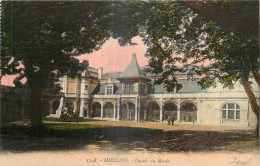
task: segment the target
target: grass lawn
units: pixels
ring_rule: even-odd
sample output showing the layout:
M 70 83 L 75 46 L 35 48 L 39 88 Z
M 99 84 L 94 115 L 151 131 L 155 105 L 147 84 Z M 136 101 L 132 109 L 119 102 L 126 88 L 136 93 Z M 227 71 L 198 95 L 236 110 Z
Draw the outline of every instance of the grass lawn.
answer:
M 48 121 L 63 122 L 77 122 L 77 119 L 75 118 L 69 118 L 65 119 L 55 118 L 47 117 L 43 117 L 42 120 Z M 92 119 L 87 119 L 79 118 L 78 121 L 79 122 L 94 121 L 105 121 L 107 120 Z
M 45 127 L 46 129 L 55 130 L 63 130 L 61 131 L 68 130 L 76 130 L 74 131 L 79 130 L 93 129 L 102 128 L 107 128 L 107 126 L 105 127 L 94 125 L 83 125 L 67 124 L 46 124 Z
M 101 149 L 103 148 L 112 147 L 117 150 L 132 150 L 138 148 L 154 151 L 185 152 L 189 152 L 222 151 L 251 152 L 257 152 L 258 144 L 256 136 L 254 133 L 246 131 L 227 132 L 199 131 L 171 131 L 167 132 L 163 130 L 142 128 L 126 127 L 114 127 L 94 125 L 72 124 L 44 124 L 42 139 L 30 137 L 30 128 L 27 126 L 19 126 L 15 125 L 6 127 L 1 126 L 1 149 L 5 150 L 18 151 L 49 150 L 57 150 L 80 149 L 91 143 L 97 144 Z

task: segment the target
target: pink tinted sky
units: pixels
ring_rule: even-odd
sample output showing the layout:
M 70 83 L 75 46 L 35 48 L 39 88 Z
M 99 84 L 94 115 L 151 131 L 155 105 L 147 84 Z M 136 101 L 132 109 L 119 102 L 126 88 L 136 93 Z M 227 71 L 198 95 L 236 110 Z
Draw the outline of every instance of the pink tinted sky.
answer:
M 80 60 L 87 59 L 89 62 L 89 66 L 96 68 L 103 67 L 103 71 L 104 73 L 115 72 L 121 71 L 125 69 L 130 62 L 130 61 L 132 57 L 132 53 L 136 53 L 137 60 L 139 65 L 142 67 L 148 64 L 148 59 L 144 55 L 146 52 L 147 47 L 145 46 L 139 37 L 137 37 L 133 39 L 133 43 L 137 43 L 137 45 L 131 46 L 127 46 L 123 47 L 119 45 L 117 40 L 111 38 L 103 45 L 102 49 L 101 49 L 90 54 L 84 54 L 79 57 Z
M 96 68 L 103 67 L 103 72 L 105 73 L 112 72 L 116 72 L 123 71 L 127 66 L 130 62 L 132 55 L 132 53 L 136 53 L 137 60 L 139 65 L 142 67 L 148 64 L 148 59 L 144 55 L 146 52 L 147 47 L 145 46 L 139 37 L 137 37 L 133 39 L 133 43 L 134 42 L 138 44 L 133 46 L 128 46 L 122 47 L 118 44 L 117 40 L 111 38 L 105 43 L 101 49 L 90 54 L 84 54 L 78 57 L 81 61 L 85 59 L 89 60 L 89 65 L 92 67 Z M 10 86 L 14 86 L 13 81 L 16 76 L 17 75 L 13 75 L 9 76 L 6 76 L 2 77 L 1 84 L 3 85 Z

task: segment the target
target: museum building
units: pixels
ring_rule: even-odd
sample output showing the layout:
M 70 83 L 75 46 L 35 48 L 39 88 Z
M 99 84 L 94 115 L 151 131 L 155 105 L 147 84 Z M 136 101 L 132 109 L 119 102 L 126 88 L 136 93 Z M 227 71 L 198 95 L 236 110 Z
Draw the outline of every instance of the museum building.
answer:
M 231 126 L 247 128 L 254 128 L 256 125 L 256 116 L 252 110 L 247 96 L 242 85 L 236 83 L 233 89 L 223 88 L 223 85 L 219 83 L 214 87 L 203 89 L 197 84 L 197 80 L 191 80 L 181 76 L 178 78 L 178 82 L 184 87 L 177 92 L 168 92 L 163 85 L 154 85 L 152 81 L 161 76 L 157 74 L 145 73 L 138 63 L 134 52 L 131 62 L 123 72 L 107 73 L 103 74 L 103 68 L 97 69 L 89 67 L 83 72 L 78 74 L 74 79 L 66 76 L 62 77 L 62 96 L 60 100 L 59 108 L 55 111 L 52 111 L 50 116 L 60 117 L 62 111 L 65 105 L 74 112 L 78 112 L 79 117 L 102 119 L 114 121 L 128 120 L 129 121 L 143 121 L 166 122 L 167 115 L 174 116 L 176 123 L 181 124 L 203 125 L 226 126 Z M 259 102 L 259 91 L 255 83 L 251 84 L 256 96 Z

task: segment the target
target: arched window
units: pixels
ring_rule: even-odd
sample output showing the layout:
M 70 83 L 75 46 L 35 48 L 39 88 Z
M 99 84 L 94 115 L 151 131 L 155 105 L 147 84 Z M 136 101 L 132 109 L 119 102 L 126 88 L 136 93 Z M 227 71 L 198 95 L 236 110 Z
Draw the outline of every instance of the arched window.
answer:
M 240 106 L 238 104 L 232 103 L 226 103 L 228 104 L 224 104 L 222 107 L 222 119 L 240 119 Z
M 104 108 L 104 109 L 103 117 L 107 118 L 105 117 L 109 118 L 113 118 L 114 113 L 113 109 L 114 111 L 114 107 L 112 103 L 109 102 L 105 104 L 103 108 Z
M 95 102 L 92 106 L 92 116 L 90 117 L 101 117 L 101 104 L 97 102 Z

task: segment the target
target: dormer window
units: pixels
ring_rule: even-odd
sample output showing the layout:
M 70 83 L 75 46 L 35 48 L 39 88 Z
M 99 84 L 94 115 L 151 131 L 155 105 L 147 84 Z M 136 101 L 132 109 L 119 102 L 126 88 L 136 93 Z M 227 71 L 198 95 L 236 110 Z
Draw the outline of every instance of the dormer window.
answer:
M 106 90 L 106 94 L 113 94 L 113 85 L 107 85 Z

